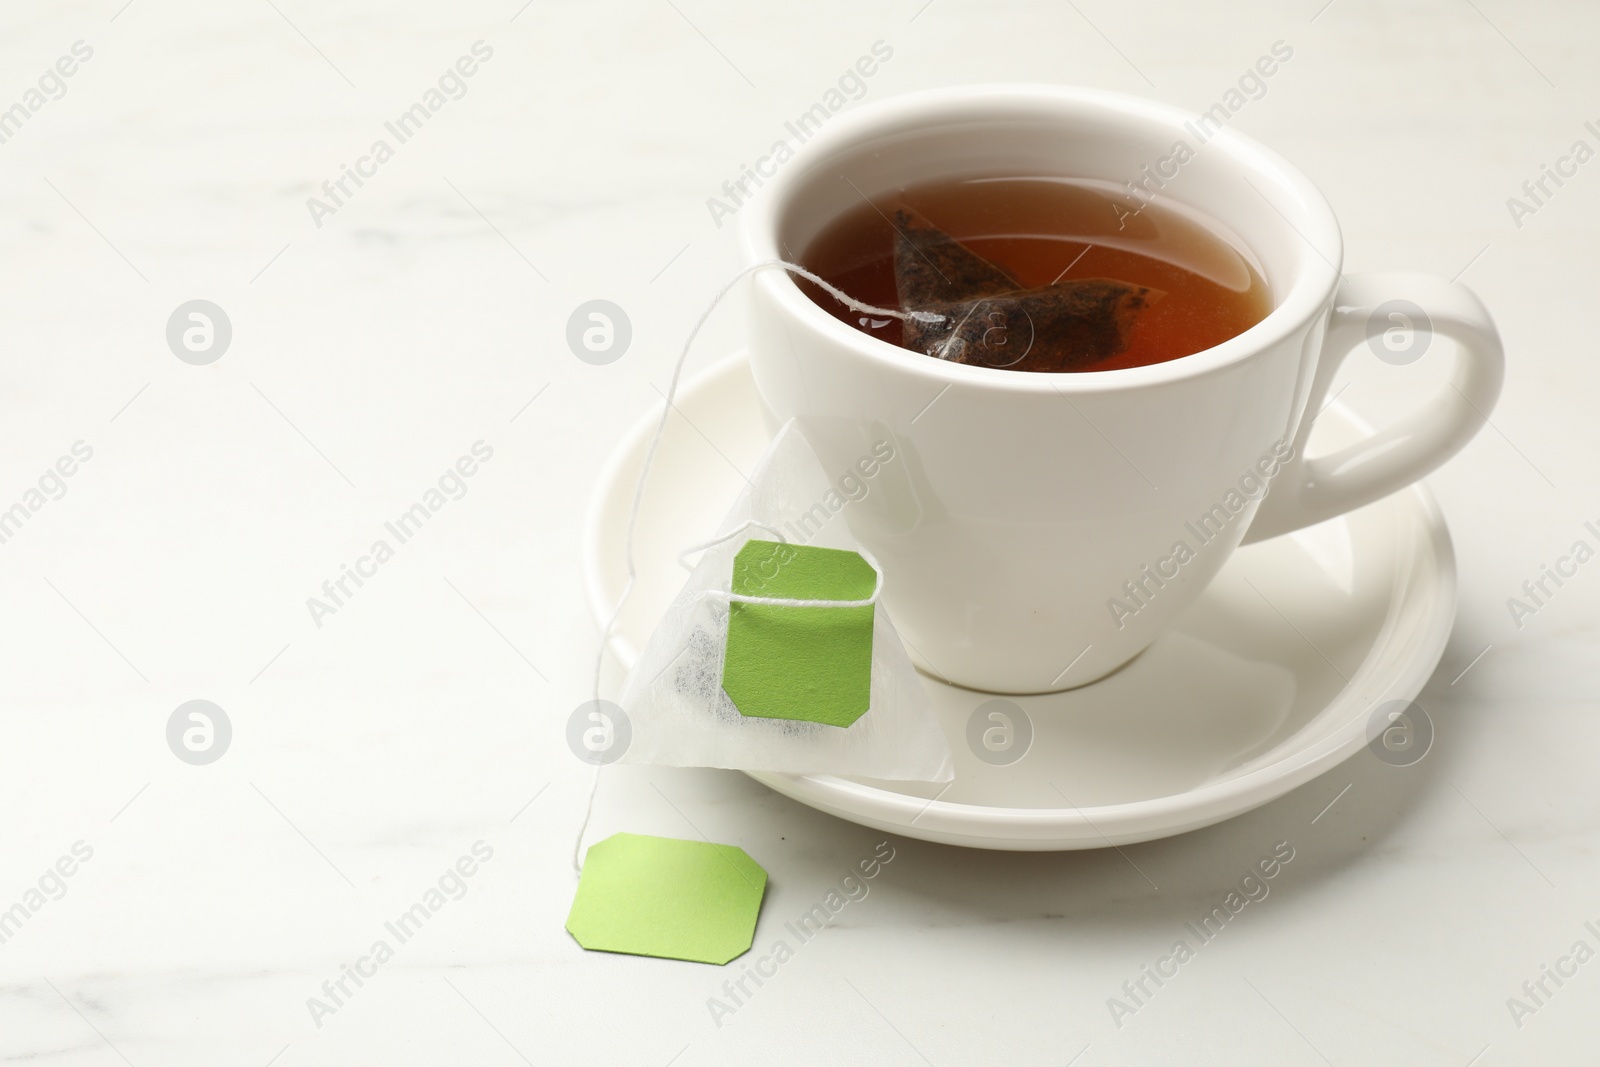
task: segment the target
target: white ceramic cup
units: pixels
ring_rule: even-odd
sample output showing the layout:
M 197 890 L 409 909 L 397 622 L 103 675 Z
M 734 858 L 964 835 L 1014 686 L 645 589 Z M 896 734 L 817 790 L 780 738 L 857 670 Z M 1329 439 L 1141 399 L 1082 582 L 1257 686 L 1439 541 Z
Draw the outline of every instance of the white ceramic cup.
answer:
M 1201 130 L 1184 111 L 1120 94 L 1062 87 L 1003 85 L 946 89 L 898 97 L 837 116 L 792 158 L 744 212 L 743 239 L 749 261 L 795 260 L 822 227 L 861 201 L 930 179 L 1007 175 L 1050 175 L 1143 186 L 1221 226 L 1253 255 L 1271 291 L 1273 309 L 1263 321 L 1220 345 L 1173 361 L 1128 369 L 1056 374 L 951 363 L 894 346 L 850 327 L 817 305 L 780 269 L 755 275 L 751 359 L 757 387 L 773 426 L 796 417 L 831 476 L 856 470 L 878 442 L 891 443 L 895 458 L 877 465 L 865 496 L 844 508 L 849 526 L 884 567 L 886 606 L 920 667 L 961 686 L 1010 694 L 1065 689 L 1099 679 L 1142 651 L 1198 596 L 1239 543 L 1296 530 L 1381 498 L 1428 473 L 1461 448 L 1485 422 L 1503 378 L 1502 346 L 1488 313 L 1469 289 L 1433 276 L 1403 273 L 1341 276 L 1341 235 L 1330 206 L 1309 180 L 1275 154 L 1231 129 Z M 1451 383 L 1405 419 L 1338 453 L 1307 459 L 1304 446 L 1336 368 L 1353 351 L 1371 358 L 1437 341 L 1437 334 L 1457 343 Z M 1179 167 L 1170 162 L 1180 141 L 1193 151 Z

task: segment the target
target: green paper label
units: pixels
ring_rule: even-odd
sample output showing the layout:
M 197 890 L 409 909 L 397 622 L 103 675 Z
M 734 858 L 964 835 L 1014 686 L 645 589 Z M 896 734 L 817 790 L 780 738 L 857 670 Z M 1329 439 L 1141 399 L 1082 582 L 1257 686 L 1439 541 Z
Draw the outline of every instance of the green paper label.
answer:
M 744 716 L 808 721 L 848 728 L 869 709 L 874 605 L 849 608 L 759 605 L 734 602 L 730 606 L 722 685 L 733 704 Z M 741 548 L 733 563 L 731 592 L 748 596 L 816 600 L 860 600 L 871 596 L 878 576 L 857 552 L 752 539 Z
M 724 965 L 750 949 L 767 879 L 766 872 L 738 847 L 620 832 L 589 847 L 566 928 L 584 949 Z

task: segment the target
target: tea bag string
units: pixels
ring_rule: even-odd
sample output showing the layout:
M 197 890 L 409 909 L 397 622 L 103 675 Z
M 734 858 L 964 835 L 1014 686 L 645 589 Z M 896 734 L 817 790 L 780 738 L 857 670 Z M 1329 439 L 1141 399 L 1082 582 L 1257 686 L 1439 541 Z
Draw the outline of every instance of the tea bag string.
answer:
M 770 534 L 780 543 L 787 543 L 787 539 L 781 530 L 771 525 L 753 518 L 747 520 L 727 533 L 703 542 L 685 548 L 679 552 L 677 558 L 680 565 L 686 570 L 693 571 L 693 565 L 688 562 L 688 557 L 692 555 L 723 543 L 752 528 L 760 529 Z
M 840 289 L 800 265 L 782 260 L 768 260 L 751 265 L 739 271 L 714 295 L 688 335 L 675 363 L 660 416 L 650 442 L 632 497 L 625 535 L 626 580 L 614 610 L 602 630 L 594 665 L 592 699 L 598 703 L 605 654 L 612 633 L 636 581 L 634 549 L 635 534 L 644 491 L 666 428 L 686 361 L 694 340 L 714 310 L 734 287 L 747 276 L 764 269 L 779 268 L 810 281 L 853 310 L 864 314 L 927 322 L 942 322 L 946 316 L 924 311 L 905 311 L 876 307 L 854 299 Z M 597 762 L 584 813 L 574 841 L 573 868 L 578 875 L 582 870 L 582 846 L 591 819 L 603 764 Z M 881 589 L 882 573 L 875 561 L 869 561 L 879 577 L 872 599 L 859 604 L 875 603 Z M 819 606 L 818 602 L 806 601 L 804 605 Z M 842 603 L 858 606 L 854 601 Z

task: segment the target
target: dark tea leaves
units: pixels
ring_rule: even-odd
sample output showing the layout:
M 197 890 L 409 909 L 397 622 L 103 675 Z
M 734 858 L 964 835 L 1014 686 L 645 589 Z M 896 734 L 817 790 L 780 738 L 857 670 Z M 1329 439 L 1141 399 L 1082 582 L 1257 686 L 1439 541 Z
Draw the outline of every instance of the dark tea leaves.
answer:
M 896 212 L 895 269 L 897 293 L 903 310 L 932 312 L 939 320 L 911 319 L 902 326 L 901 346 L 920 353 L 958 363 L 1029 371 L 1056 372 L 1079 370 L 1122 353 L 1138 315 L 1166 295 L 1162 291 L 1107 278 L 1061 280 L 1046 286 L 1025 289 L 1001 269 L 924 220 L 902 209 Z
M 1161 292 L 1111 279 L 1083 279 L 1059 283 L 1053 286 L 973 300 L 930 305 L 920 309 L 944 316 L 940 322 L 910 320 L 902 327 L 902 345 L 914 351 L 958 363 L 1040 372 L 1066 372 L 1084 369 L 1124 352 L 1136 317 L 1166 295 Z
M 895 212 L 895 280 L 902 310 L 920 309 L 934 304 L 1012 292 L 1024 287 L 1004 271 L 921 218 L 903 209 Z

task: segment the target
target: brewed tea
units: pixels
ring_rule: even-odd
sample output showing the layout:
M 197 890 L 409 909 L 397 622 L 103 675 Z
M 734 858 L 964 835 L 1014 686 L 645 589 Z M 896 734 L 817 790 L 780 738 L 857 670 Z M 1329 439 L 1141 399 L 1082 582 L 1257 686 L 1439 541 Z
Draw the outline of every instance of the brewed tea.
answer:
M 1244 248 L 1221 234 L 1220 227 L 1174 202 L 1137 200 L 1112 183 L 1041 177 L 997 177 L 945 181 L 915 186 L 854 206 L 822 230 L 800 257 L 804 265 L 854 298 L 876 306 L 929 313 L 908 320 L 859 314 L 803 279 L 798 283 L 816 303 L 863 332 L 931 357 L 976 365 L 1042 372 L 1106 370 L 1164 362 L 1207 349 L 1254 326 L 1272 310 L 1267 286 Z

